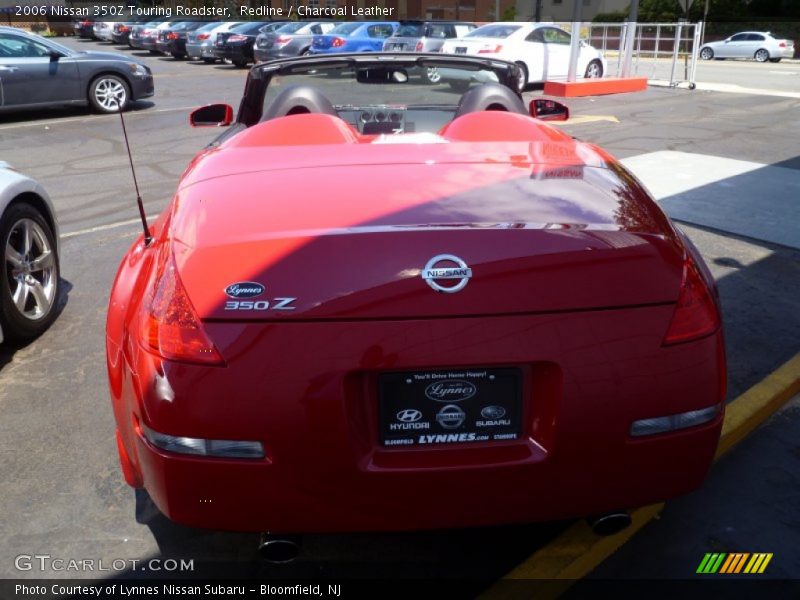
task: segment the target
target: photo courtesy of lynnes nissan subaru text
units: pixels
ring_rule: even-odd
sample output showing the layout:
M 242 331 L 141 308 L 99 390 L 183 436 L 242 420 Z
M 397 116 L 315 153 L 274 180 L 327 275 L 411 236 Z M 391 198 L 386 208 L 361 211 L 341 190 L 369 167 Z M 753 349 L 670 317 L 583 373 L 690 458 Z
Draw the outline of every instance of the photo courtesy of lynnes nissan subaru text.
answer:
M 206 105 L 191 114 L 192 125 L 230 126 L 189 164 L 168 207 L 152 225 L 153 241 L 136 240 L 122 262 L 112 290 L 107 321 L 107 363 L 122 471 L 129 485 L 145 488 L 155 504 L 171 520 L 191 526 L 284 534 L 450 528 L 614 514 L 690 492 L 701 484 L 713 459 L 723 420 L 726 368 L 716 285 L 696 250 L 628 171 L 601 148 L 575 140 L 544 121 L 567 118 L 566 107 L 541 98 L 526 107 L 516 89 L 519 68 L 510 62 L 475 57 L 386 52 L 303 57 L 268 62 L 251 69 L 236 119 L 229 105 Z M 433 69 L 479 73 L 463 94 L 425 77 Z

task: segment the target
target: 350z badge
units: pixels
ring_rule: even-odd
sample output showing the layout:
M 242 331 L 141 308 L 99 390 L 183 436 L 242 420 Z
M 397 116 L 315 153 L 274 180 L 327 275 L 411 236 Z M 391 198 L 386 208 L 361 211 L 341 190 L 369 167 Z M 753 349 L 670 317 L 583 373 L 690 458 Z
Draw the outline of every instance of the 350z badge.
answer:
M 231 310 L 242 311 L 293 310 L 297 307 L 291 305 L 298 299 L 294 297 L 277 297 L 270 300 L 232 300 L 226 301 L 224 310 Z M 265 287 L 261 284 L 256 282 L 238 282 L 229 285 L 225 290 L 225 294 L 233 298 L 251 298 L 259 296 L 265 291 Z

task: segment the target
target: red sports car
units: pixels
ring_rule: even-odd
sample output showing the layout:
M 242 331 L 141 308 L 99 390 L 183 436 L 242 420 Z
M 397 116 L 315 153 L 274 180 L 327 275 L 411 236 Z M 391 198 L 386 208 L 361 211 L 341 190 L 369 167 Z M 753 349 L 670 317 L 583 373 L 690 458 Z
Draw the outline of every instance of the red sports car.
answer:
M 565 117 L 562 105 L 539 98 L 526 107 L 514 88 L 517 66 L 497 60 L 454 56 L 381 53 L 288 59 L 259 65 L 250 72 L 236 122 L 190 163 L 170 205 L 153 226 L 153 242 L 136 241 L 122 262 L 112 291 L 107 324 L 107 360 L 121 466 L 128 484 L 145 488 L 159 509 L 175 522 L 202 527 L 282 533 L 407 530 L 550 520 L 620 511 L 687 493 L 701 485 L 714 455 L 723 419 L 726 371 L 717 291 L 702 258 L 635 178 L 604 150 L 572 138 L 543 120 Z M 192 113 L 194 125 L 230 125 L 232 108 L 213 104 Z M 473 82 L 462 94 L 447 82 Z M 428 83 L 430 68 L 440 71 L 440 82 Z

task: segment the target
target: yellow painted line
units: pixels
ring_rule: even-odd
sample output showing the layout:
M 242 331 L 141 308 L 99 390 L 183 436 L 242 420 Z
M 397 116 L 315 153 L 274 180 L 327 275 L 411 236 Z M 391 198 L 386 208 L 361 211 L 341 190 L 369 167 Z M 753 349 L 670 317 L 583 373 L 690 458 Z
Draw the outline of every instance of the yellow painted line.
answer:
M 664 504 L 657 504 L 637 509 L 631 513 L 632 523 L 630 527 L 612 536 L 604 537 L 595 535 L 583 520 L 575 523 L 551 543 L 537 551 L 482 594 L 481 598 L 488 600 L 502 600 L 522 597 L 543 600 L 559 597 L 577 580 L 586 576 L 628 541 L 647 523 L 658 516 Z M 800 352 L 768 376 L 727 405 L 724 423 L 716 458 L 720 457 L 755 429 L 787 401 L 800 392 Z M 525 585 L 524 596 L 520 595 L 523 590 L 513 583 L 518 579 L 529 580 L 540 580 L 537 585 Z M 753 565 L 752 558 L 747 568 Z M 738 567 L 745 563 L 743 559 Z
M 593 122 L 598 122 L 603 121 L 615 123 L 619 123 L 618 118 L 612 115 L 580 115 L 582 116 L 571 117 L 566 121 L 557 122 L 559 121 L 548 123 L 554 125 L 575 125 Z

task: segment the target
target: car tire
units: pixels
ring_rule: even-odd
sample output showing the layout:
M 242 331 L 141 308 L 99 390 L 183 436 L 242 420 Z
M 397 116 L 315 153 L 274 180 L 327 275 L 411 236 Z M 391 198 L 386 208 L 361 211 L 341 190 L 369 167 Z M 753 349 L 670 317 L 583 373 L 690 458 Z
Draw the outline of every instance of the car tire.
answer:
M 714 58 L 714 53 L 712 49 L 707 47 L 705 47 L 700 50 L 700 58 L 703 60 L 710 60 Z
M 776 58 L 771 58 L 768 60 L 772 63 L 778 63 L 782 60 L 781 59 L 780 57 Z
M 215 64 L 217 59 L 209 57 L 203 57 L 202 60 L 205 64 Z
M 235 67 L 240 68 L 244 68 L 248 65 L 246 61 L 238 60 L 233 60 L 232 63 Z
M 171 56 L 176 60 L 181 60 L 187 57 L 185 56 L 187 55 L 180 53 L 171 53 Z
M 98 76 L 90 83 L 88 91 L 88 99 L 93 108 L 97 111 L 103 113 L 112 113 L 127 109 L 130 103 L 130 85 L 120 76 L 112 74 L 104 74 Z M 119 104 L 114 103 L 115 99 Z
M 764 63 L 767 62 L 770 58 L 769 52 L 763 48 L 756 51 L 754 55 L 754 59 L 758 62 Z
M 520 75 L 517 81 L 517 89 L 521 94 L 525 89 L 528 84 L 528 72 L 527 68 L 524 63 L 516 62 L 515 64 L 519 67 L 520 71 Z
M 591 60 L 587 66 L 584 76 L 585 79 L 594 78 L 602 78 L 604 73 L 602 63 L 598 60 Z
M 56 317 L 60 288 L 58 255 L 53 231 L 39 210 L 27 203 L 21 202 L 10 206 L 0 221 L 0 243 L 3 250 L 3 268 L 0 272 L 0 318 L 2 322 L 4 337 L 13 342 L 28 342 L 37 337 L 47 329 Z M 20 267 L 19 258 L 24 259 L 25 273 L 16 272 Z M 28 251 L 24 253 L 26 232 L 28 241 Z M 21 309 L 15 299 L 22 302 Z M 10 250 L 14 250 L 13 258 Z
M 311 56 L 312 54 L 310 50 L 310 48 L 305 48 L 305 49 L 301 51 L 300 56 Z

